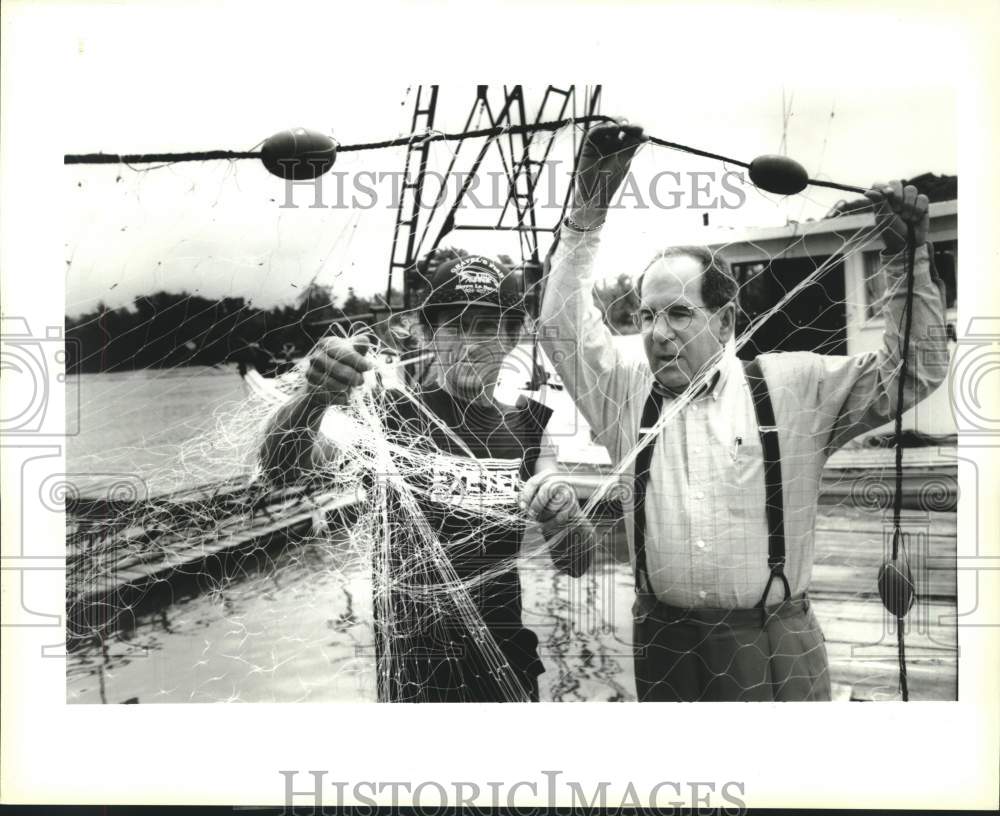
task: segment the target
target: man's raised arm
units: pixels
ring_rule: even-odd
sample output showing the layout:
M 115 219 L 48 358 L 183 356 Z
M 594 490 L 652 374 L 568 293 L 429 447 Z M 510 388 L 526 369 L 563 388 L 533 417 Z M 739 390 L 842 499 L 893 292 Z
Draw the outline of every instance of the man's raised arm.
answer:
M 599 243 L 599 231 L 604 222 L 611 199 L 624 180 L 632 158 L 644 139 L 641 128 L 611 124 L 595 128 L 588 133 L 576 172 L 573 207 L 547 260 L 548 267 L 544 297 L 540 312 L 539 338 L 542 346 L 598 440 L 614 454 L 618 441 L 620 409 L 629 387 L 629 370 L 592 298 L 592 267 Z
M 362 384 L 364 373 L 374 365 L 366 356 L 367 340 L 361 337 L 351 341 L 339 338 L 329 338 L 320 342 L 310 355 L 303 391 L 278 410 L 269 423 L 259 455 L 263 479 L 276 488 L 295 482 L 312 473 L 323 460 L 331 458 L 335 453 L 329 443 L 324 444 L 318 432 L 324 413 L 330 405 L 344 404 L 351 389 Z
M 913 311 L 905 378 L 903 382 L 903 410 L 908 409 L 926 397 L 945 380 L 949 362 L 945 329 L 945 305 L 942 290 L 932 268 L 931 247 L 926 243 L 929 226 L 928 198 L 895 180 L 887 185 L 874 185 L 867 195 L 875 203 L 875 219 L 886 247 L 881 257 L 882 272 L 886 277 L 886 294 L 882 314 L 884 321 L 883 346 L 879 351 L 846 357 L 822 357 L 818 420 L 825 425 L 818 430 L 828 434 L 827 452 L 832 452 L 854 436 L 882 425 L 891 420 L 896 413 L 900 384 L 907 284 L 906 271 L 910 234 L 915 245 L 913 272 Z

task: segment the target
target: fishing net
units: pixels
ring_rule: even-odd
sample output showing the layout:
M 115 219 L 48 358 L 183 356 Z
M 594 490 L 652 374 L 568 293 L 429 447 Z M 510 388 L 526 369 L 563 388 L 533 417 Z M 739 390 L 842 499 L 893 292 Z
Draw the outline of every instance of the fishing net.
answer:
M 386 306 L 394 297 L 370 271 L 373 244 L 383 269 L 395 213 L 392 208 L 283 209 L 283 185 L 235 162 L 174 165 L 156 170 L 89 168 L 67 172 L 80 217 L 68 247 L 68 289 L 114 261 L 135 290 L 132 299 L 68 297 L 69 409 L 80 417 L 80 436 L 69 441 L 69 474 L 60 496 L 67 508 L 68 700 L 78 702 L 529 700 L 535 680 L 542 700 L 633 700 L 633 567 L 622 511 L 632 500 L 631 471 L 641 448 L 631 426 L 635 396 L 613 398 L 591 425 L 576 407 L 585 373 L 564 368 L 574 338 L 524 332 L 517 346 L 492 345 L 499 402 L 514 410 L 527 397 L 553 411 L 546 424 L 567 482 L 577 491 L 597 544 L 588 572 L 573 579 L 554 567 L 550 552 L 577 540 L 573 527 L 546 541 L 517 503 L 526 476 L 518 468 L 530 445 L 494 457 L 475 452 L 484 408 L 449 423 L 428 408 L 423 395 L 448 366 L 430 355 L 429 337 L 414 316 Z M 700 235 L 713 254 L 729 260 L 738 290 L 733 354 L 745 359 L 778 350 L 832 356 L 879 348 L 882 306 L 898 293 L 898 279 L 887 278 L 872 215 L 842 207 L 829 217 L 734 241 L 731 227 L 827 206 L 824 199 L 770 196 L 740 185 L 753 214 L 729 213 L 729 229 Z M 882 699 L 898 696 L 897 622 L 880 603 L 875 579 L 891 549 L 895 476 L 892 426 L 879 424 L 837 446 L 823 468 L 811 468 L 802 439 L 789 439 L 785 470 L 814 478 L 786 484 L 791 530 L 815 529 L 811 571 L 790 544 L 790 569 L 824 631 L 834 698 Z M 768 572 L 764 487 L 743 485 L 732 457 L 751 462 L 760 446 L 754 424 L 734 431 L 738 414 L 716 410 L 710 422 L 692 424 L 715 373 L 706 370 L 663 408 L 656 426 L 666 441 L 706 434 L 664 465 L 661 544 L 649 543 L 650 567 L 661 600 L 705 606 L 699 591 L 736 593 L 739 606 L 753 606 Z M 906 415 L 904 554 L 916 580 L 917 604 L 906 619 L 907 665 L 914 699 L 957 697 L 955 610 L 955 468 L 944 439 L 915 431 L 920 407 Z M 279 477 L 264 471 L 259 454 L 277 416 L 304 391 L 307 352 L 328 335 L 369 338 L 374 369 L 346 403 L 324 413 L 314 458 Z M 612 212 L 600 249 L 581 249 L 598 282 L 592 298 L 620 361 L 635 368 L 646 358 L 630 318 L 639 305 L 632 284 L 664 239 L 658 226 L 629 227 L 629 212 Z M 533 248 L 520 233 L 482 230 L 430 253 L 447 206 L 410 230 L 426 262 L 469 251 L 525 259 Z M 520 153 L 512 141 L 504 152 L 494 146 L 476 172 L 501 179 L 499 207 L 463 215 L 484 227 L 510 202 L 509 175 Z M 561 215 L 568 179 L 556 172 L 532 191 L 553 225 Z M 554 129 L 547 161 L 571 167 L 583 126 Z M 645 173 L 687 168 L 692 156 L 651 147 L 635 163 Z M 957 245 L 947 226 L 934 247 L 952 306 Z M 704 671 L 753 690 L 771 680 L 706 662 Z M 811 404 L 777 389 L 775 403 L 835 416 L 840 406 Z M 353 175 L 370 168 L 370 152 L 338 157 L 337 169 Z M 446 177 L 458 150 L 440 143 L 427 160 Z M 733 627 L 725 617 L 698 631 L 705 642 Z M 92 212 L 87 198 L 115 202 L 113 214 Z M 628 252 L 644 261 L 624 266 L 617 251 L 640 234 Z M 403 167 L 405 148 L 382 154 L 387 166 Z M 929 338 L 914 339 L 918 366 L 941 364 L 919 357 Z M 706 506 L 729 508 L 727 517 L 705 515 Z M 130 255 L 161 258 L 139 268 Z M 199 282 L 176 294 L 175 279 Z M 788 654 L 803 651 L 790 634 Z

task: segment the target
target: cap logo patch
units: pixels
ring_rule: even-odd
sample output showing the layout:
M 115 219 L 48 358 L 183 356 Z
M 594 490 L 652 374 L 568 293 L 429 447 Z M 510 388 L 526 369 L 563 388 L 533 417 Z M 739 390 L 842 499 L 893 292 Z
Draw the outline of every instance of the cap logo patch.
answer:
M 498 292 L 503 274 L 501 270 L 490 260 L 481 256 L 470 256 L 459 263 L 455 270 L 456 278 L 455 288 L 471 298 L 486 295 L 492 295 Z

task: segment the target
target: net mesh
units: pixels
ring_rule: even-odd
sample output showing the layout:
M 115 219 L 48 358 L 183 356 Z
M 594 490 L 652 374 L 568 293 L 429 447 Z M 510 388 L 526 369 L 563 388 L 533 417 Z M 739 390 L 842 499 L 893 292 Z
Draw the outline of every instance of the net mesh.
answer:
M 459 362 L 482 370 L 484 393 L 492 392 L 495 404 L 448 401 L 448 412 L 429 405 L 428 389 L 446 379 L 453 362 L 413 315 L 378 315 L 378 298 L 353 292 L 338 306 L 331 302 L 330 279 L 340 290 L 358 232 L 378 236 L 383 248 L 391 224 L 387 215 L 355 209 L 332 238 L 314 229 L 306 245 L 292 241 L 305 272 L 291 305 L 256 307 L 237 281 L 240 270 L 276 264 L 293 212 L 278 216 L 277 247 L 225 257 L 230 282 L 217 292 L 136 296 L 130 308 L 70 301 L 71 361 L 78 372 L 69 399 L 82 418 L 79 439 L 70 440 L 67 486 L 68 698 L 74 702 L 636 700 L 633 647 L 634 558 L 630 557 L 631 474 L 643 446 L 638 425 L 650 383 L 641 337 L 627 320 L 639 306 L 634 275 L 614 280 L 605 253 L 585 240 L 556 262 L 604 275 L 587 306 L 600 354 L 579 356 L 572 332 L 545 334 L 574 308 L 565 290 L 548 290 L 550 305 L 537 342 L 526 329 L 517 343 L 496 334 Z M 676 627 L 658 663 L 679 694 L 686 678 L 697 673 L 702 700 L 832 684 L 834 697 L 871 699 L 897 696 L 895 621 L 882 608 L 875 585 L 892 533 L 891 399 L 877 420 L 850 402 L 861 440 L 837 424 L 849 401 L 879 402 L 879 387 L 865 380 L 852 391 L 829 384 L 852 381 L 835 362 L 852 350 L 850 332 L 893 302 L 901 277 L 887 277 L 871 217 L 800 224 L 777 240 L 713 243 L 710 252 L 729 261 L 738 286 L 734 336 L 723 360 L 746 359 L 780 350 L 790 353 L 784 375 L 771 384 L 780 426 L 786 492 L 787 574 L 796 594 L 809 589 L 809 624 L 780 617 L 761 635 L 736 614 L 692 619 Z M 767 524 L 756 421 L 745 389 L 729 387 L 740 372 L 724 363 L 691 372 L 691 383 L 662 406 L 648 499 L 647 571 L 657 598 L 672 607 L 716 610 L 753 608 L 767 580 Z M 937 445 L 908 450 L 905 556 L 916 578 L 918 603 L 906 621 L 911 689 L 915 698 L 955 699 L 954 483 Z M 375 368 L 345 404 L 326 410 L 307 465 L 277 476 L 261 467 L 261 450 L 277 416 L 304 392 L 308 359 L 301 359 L 324 335 L 373 341 L 368 356 Z M 565 482 L 579 494 L 597 544 L 589 570 L 574 579 L 554 567 L 551 554 L 582 534 L 569 526 L 546 539 L 517 503 L 528 475 L 523 464 L 541 453 L 541 441 L 499 445 L 493 435 L 518 437 L 526 397 L 553 410 L 546 422 Z M 149 173 L 73 170 L 81 211 L 87 210 L 85 187 L 118 185 L 130 240 L 149 245 L 165 229 L 150 215 Z M 197 204 L 169 216 L 196 225 L 242 201 L 241 170 L 190 166 L 162 184 L 191 184 Z M 68 278 L 87 277 L 101 259 L 87 219 L 69 246 Z M 206 262 L 196 239 L 154 272 L 151 282 L 168 288 L 172 271 Z M 554 134 L 555 152 L 571 161 L 579 135 L 572 127 Z M 695 349 L 709 330 L 702 314 L 677 332 Z M 677 165 L 677 153 L 647 150 L 641 158 L 655 169 Z M 475 250 L 495 254 L 503 241 L 492 233 Z M 758 207 L 786 204 L 746 187 Z M 612 215 L 607 245 L 628 216 Z M 352 153 L 348 170 L 364 167 L 364 156 Z

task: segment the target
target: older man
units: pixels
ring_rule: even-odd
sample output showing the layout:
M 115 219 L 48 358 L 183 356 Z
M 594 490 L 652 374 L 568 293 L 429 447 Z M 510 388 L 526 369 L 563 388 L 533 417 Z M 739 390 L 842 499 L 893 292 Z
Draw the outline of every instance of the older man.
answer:
M 905 249 L 909 228 L 915 237 L 912 337 L 903 391 L 904 408 L 921 400 L 944 380 L 946 359 L 943 300 L 932 274 L 926 238 L 929 211 L 926 197 L 896 182 L 869 190 L 885 249 L 881 260 L 888 283 L 883 347 L 876 353 L 835 356 L 803 352 L 764 354 L 744 369 L 734 345 L 737 286 L 724 260 L 703 247 L 675 247 L 659 253 L 637 279 L 640 306 L 635 316 L 647 359 L 633 362 L 618 350 L 591 299 L 591 270 L 607 208 L 643 138 L 639 128 L 610 125 L 591 131 L 581 157 L 574 204 L 552 255 L 541 316 L 543 342 L 578 407 L 616 464 L 626 458 L 665 412 L 672 415 L 639 454 L 627 475 L 634 487 L 625 509 L 638 597 L 633 609 L 636 684 L 639 700 L 829 700 L 830 684 L 824 639 L 806 598 L 814 556 L 814 527 L 822 469 L 829 455 L 853 436 L 886 423 L 896 412 L 901 362 L 901 321 L 905 300 Z
M 538 638 L 522 621 L 521 587 L 516 563 L 525 530 L 522 524 L 489 524 L 483 508 L 505 509 L 514 514 L 520 499 L 530 520 L 538 522 L 557 568 L 576 576 L 587 567 L 593 536 L 575 498 L 552 475 L 557 467 L 545 427 L 552 411 L 534 400 L 520 399 L 515 407 L 498 402 L 495 392 L 504 360 L 517 344 L 526 313 L 520 284 L 503 264 L 478 254 L 451 260 L 435 271 L 431 292 L 418 312 L 435 356 L 436 381 L 418 392 L 420 407 L 395 390 L 385 394 L 387 435 L 397 444 L 408 448 L 421 443 L 432 462 L 430 469 L 409 475 L 423 518 L 445 547 L 441 563 L 435 551 L 428 555 L 410 529 L 413 519 L 407 515 L 392 528 L 383 595 L 374 607 L 379 700 L 395 702 L 494 702 L 539 700 L 538 675 L 545 670 L 538 653 Z M 303 478 L 337 459 L 339 451 L 318 431 L 325 411 L 345 404 L 373 365 L 366 341 L 326 338 L 311 353 L 302 390 L 272 418 L 260 455 L 264 475 L 275 484 Z M 475 608 L 472 621 L 465 596 Z

